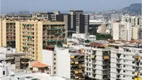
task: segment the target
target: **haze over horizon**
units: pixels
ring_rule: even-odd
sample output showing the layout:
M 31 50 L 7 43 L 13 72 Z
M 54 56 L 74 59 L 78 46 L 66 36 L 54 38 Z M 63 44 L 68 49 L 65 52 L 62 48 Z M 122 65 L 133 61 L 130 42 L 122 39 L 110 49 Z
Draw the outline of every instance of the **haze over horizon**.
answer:
M 1 0 L 1 2 L 0 9 L 2 13 L 12 12 L 23 11 L 27 11 L 34 12 L 38 11 L 45 12 L 54 10 L 67 11 L 71 10 L 72 9 L 80 9 L 86 11 L 103 11 L 116 9 L 120 9 L 128 6 L 134 3 L 141 3 L 141 0 L 57 0 L 59 1 L 55 0 Z

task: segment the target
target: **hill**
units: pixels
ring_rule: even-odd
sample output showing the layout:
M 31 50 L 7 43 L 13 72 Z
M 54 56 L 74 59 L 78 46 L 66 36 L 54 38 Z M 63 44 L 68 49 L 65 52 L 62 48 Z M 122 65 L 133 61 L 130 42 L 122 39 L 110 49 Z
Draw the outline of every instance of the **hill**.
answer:
M 133 4 L 132 4 L 129 6 L 122 9 L 122 11 L 124 11 L 131 14 L 136 15 L 137 14 L 141 14 L 142 6 L 142 4 L 140 3 L 135 3 Z

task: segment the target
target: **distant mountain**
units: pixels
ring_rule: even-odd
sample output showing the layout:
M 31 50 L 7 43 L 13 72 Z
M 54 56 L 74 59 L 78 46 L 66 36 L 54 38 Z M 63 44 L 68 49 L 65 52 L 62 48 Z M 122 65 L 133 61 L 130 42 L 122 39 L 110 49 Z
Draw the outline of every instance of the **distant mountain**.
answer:
M 136 3 L 132 4 L 129 6 L 122 9 L 122 11 L 129 12 L 127 13 L 134 14 L 141 14 L 142 6 L 142 4 L 140 3 Z
M 131 4 L 130 6 L 117 10 L 117 9 L 105 11 L 99 12 L 94 14 L 98 14 L 101 15 L 99 14 L 106 16 L 107 17 L 111 17 L 112 14 L 121 14 L 119 15 L 124 14 L 137 15 L 141 15 L 142 11 L 142 3 L 133 3 L 135 4 Z

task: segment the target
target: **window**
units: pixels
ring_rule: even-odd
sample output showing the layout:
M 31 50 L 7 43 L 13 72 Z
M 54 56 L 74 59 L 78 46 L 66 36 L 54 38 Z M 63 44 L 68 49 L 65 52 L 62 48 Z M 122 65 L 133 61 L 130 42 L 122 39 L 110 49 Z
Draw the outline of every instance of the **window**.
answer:
M 88 62 L 86 65 L 88 66 Z
M 5 71 L 3 71 L 3 75 L 5 75 Z
M 126 60 L 123 61 L 126 62 Z
M 126 70 L 122 71 L 125 72 L 125 71 Z

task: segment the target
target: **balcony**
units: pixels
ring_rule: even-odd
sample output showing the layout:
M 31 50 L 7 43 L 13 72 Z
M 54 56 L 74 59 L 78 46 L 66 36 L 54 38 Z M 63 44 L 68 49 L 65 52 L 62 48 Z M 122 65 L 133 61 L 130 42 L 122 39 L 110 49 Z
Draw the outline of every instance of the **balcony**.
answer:
M 24 26 L 35 26 L 32 24 L 21 24 Z
M 55 33 L 56 35 L 63 34 L 65 33 L 62 32 L 59 32 Z
M 141 58 L 140 56 L 136 56 L 135 58 L 138 62 L 139 60 L 140 62 Z
M 76 56 L 71 56 L 71 59 L 74 59 L 75 57 Z
M 75 64 L 78 64 L 78 61 L 76 61 Z
M 74 73 L 77 74 L 80 72 L 77 70 L 75 70 Z
M 106 60 L 110 59 L 109 58 L 109 56 L 104 56 L 103 58 Z
M 54 40 L 47 40 L 48 43 L 52 43 L 56 41 Z
M 31 36 L 26 36 L 29 38 L 34 38 Z
M 75 62 L 71 62 L 71 65 L 75 64 L 73 63 Z

